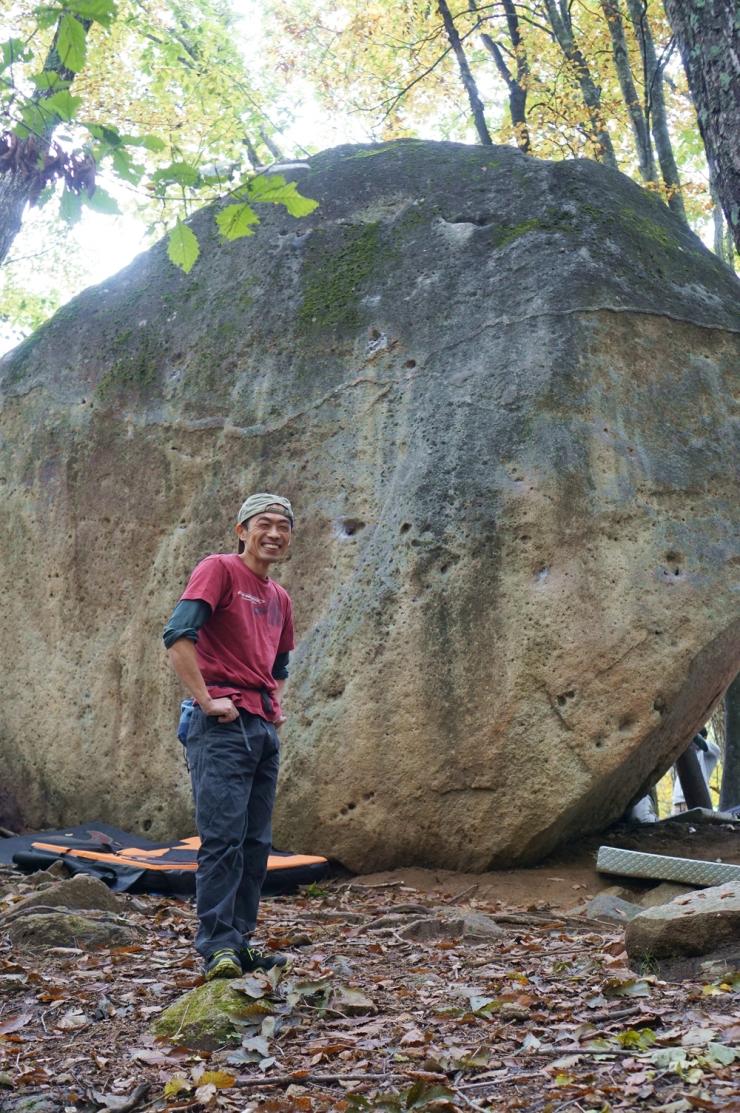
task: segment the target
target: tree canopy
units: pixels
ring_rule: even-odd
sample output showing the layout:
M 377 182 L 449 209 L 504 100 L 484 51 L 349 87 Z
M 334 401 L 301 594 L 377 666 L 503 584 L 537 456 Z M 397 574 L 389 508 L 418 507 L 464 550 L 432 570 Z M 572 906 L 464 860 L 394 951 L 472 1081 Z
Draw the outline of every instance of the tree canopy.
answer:
M 111 214 L 121 207 L 110 186 L 144 217 L 152 234 L 168 231 L 170 259 L 187 271 L 198 257 L 198 242 L 185 220 L 193 208 L 220 197 L 230 201 L 216 218 L 220 232 L 228 240 L 251 234 L 259 218 L 255 204 L 281 203 L 296 217 L 315 207 L 279 174 L 265 174 L 261 166 L 275 157 L 274 136 L 284 121 L 271 115 L 272 96 L 252 83 L 235 41 L 233 12 L 225 0 L 118 0 L 52 0 L 51 4 L 19 0 L 10 11 L 5 36 L 0 44 L 0 262 L 6 258 L 30 206 L 47 209 L 51 218 L 73 225 L 86 209 Z M 6 282 L 6 315 L 19 305 L 17 282 Z
M 365 120 L 370 133 L 380 139 L 419 134 L 482 142 L 516 143 L 524 152 L 542 158 L 591 157 L 626 172 L 663 197 L 680 218 L 696 226 L 710 218 L 714 205 L 695 109 L 673 35 L 660 0 L 460 0 L 405 0 L 399 5 L 383 0 L 348 0 L 329 13 L 319 0 L 269 0 L 272 55 L 276 69 L 308 79 L 328 113 L 350 110 Z M 722 238 L 717 246 L 730 261 Z

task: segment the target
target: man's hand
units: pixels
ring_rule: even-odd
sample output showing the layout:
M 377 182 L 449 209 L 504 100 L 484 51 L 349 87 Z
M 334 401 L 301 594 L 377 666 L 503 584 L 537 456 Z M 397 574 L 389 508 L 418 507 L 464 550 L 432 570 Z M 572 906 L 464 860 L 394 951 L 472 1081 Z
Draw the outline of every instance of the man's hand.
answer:
M 219 722 L 227 723 L 236 720 L 239 716 L 239 711 L 230 698 L 226 697 L 221 697 L 208 700 L 201 706 L 205 714 L 209 716 L 217 717 Z
M 273 721 L 274 728 L 279 731 L 283 725 L 287 720 L 287 716 L 281 713 L 281 716 Z

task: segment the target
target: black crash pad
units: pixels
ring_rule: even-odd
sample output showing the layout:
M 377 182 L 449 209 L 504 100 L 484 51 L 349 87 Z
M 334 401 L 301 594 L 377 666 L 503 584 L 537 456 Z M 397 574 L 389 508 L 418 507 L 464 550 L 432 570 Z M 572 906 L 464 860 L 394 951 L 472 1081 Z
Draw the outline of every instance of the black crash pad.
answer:
M 27 873 L 46 868 L 54 861 L 62 860 L 72 873 L 89 873 L 101 878 L 115 891 L 154 892 L 185 896 L 194 893 L 199 839 L 191 836 L 172 843 L 158 843 L 100 822 L 96 821 L 77 826 L 0 839 L 0 863 L 14 864 Z M 262 891 L 265 896 L 293 893 L 298 886 L 318 881 L 328 874 L 329 864 L 326 858 L 273 850 L 269 859 L 267 876 Z

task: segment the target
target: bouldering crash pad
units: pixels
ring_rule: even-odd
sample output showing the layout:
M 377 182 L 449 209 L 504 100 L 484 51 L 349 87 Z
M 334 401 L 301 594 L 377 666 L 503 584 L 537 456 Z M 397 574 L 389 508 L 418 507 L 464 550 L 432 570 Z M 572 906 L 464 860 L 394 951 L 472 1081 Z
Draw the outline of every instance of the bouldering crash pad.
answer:
M 194 893 L 199 839 L 195 836 L 168 843 L 158 843 L 103 823 L 93 822 L 78 826 L 0 839 L 0 863 L 14 864 L 27 873 L 46 868 L 54 861 L 62 859 L 72 873 L 89 873 L 101 878 L 114 890 L 135 892 L 152 891 L 184 896 Z M 262 891 L 265 896 L 284 894 L 295 891 L 299 885 L 315 882 L 326 876 L 330 865 L 325 857 L 304 855 L 273 849 L 268 860 L 268 872 Z

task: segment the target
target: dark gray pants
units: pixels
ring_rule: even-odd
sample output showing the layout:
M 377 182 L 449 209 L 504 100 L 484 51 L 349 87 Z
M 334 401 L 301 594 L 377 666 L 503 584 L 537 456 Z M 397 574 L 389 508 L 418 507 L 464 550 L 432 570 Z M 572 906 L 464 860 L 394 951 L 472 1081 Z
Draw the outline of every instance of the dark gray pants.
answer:
M 216 717 L 208 717 L 197 706 L 193 712 L 186 745 L 195 805 L 197 827 L 201 842 L 196 875 L 196 901 L 199 924 L 195 946 L 206 960 L 217 950 L 224 948 L 239 949 L 248 940 L 255 928 L 261 888 L 266 874 L 268 856 L 271 846 L 271 821 L 279 763 L 279 742 L 275 727 L 260 717 L 241 710 L 241 722 L 220 723 Z

